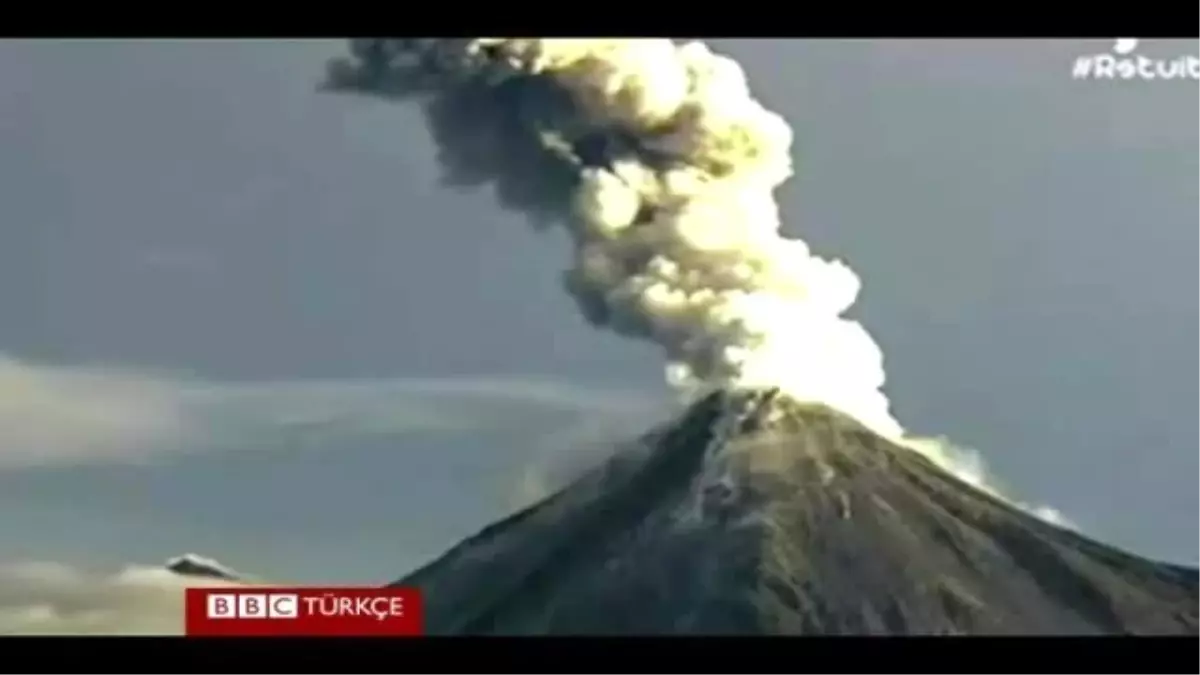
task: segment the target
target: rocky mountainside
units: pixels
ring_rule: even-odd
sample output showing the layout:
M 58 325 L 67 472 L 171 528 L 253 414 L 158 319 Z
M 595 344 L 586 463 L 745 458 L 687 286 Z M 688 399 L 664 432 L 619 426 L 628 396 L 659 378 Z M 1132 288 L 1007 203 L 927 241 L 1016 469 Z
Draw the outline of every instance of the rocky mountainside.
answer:
M 689 411 L 551 497 L 478 533 L 397 584 L 421 586 L 425 592 L 427 630 L 442 634 L 1197 634 L 1197 570 L 1146 560 L 1050 524 L 955 479 L 918 454 L 879 437 L 837 412 L 795 403 L 770 390 L 744 393 L 718 392 L 695 404 Z

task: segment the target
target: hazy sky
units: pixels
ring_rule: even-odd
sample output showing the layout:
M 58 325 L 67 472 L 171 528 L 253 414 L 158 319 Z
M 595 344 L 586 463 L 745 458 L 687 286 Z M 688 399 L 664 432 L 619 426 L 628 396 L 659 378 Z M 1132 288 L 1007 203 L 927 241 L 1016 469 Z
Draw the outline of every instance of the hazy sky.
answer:
M 498 211 L 490 194 L 456 194 L 438 186 L 431 144 L 415 109 L 315 91 L 336 42 L 8 42 L 0 43 L 0 475 L 0 561 L 46 559 L 81 565 L 151 562 L 191 549 L 263 575 L 299 580 L 374 581 L 394 579 L 502 513 L 519 499 L 523 472 L 545 459 L 645 424 L 665 391 L 655 350 L 589 329 L 557 286 L 566 242 Z M 825 255 L 844 258 L 865 281 L 856 313 L 885 349 L 893 407 L 907 427 L 978 448 L 996 477 L 1022 499 L 1053 505 L 1094 536 L 1152 556 L 1195 563 L 1197 556 L 1197 396 L 1198 104 L 1196 83 L 1072 81 L 1073 58 L 1109 48 L 1106 41 L 731 41 L 719 44 L 743 62 L 760 97 L 796 127 L 798 176 L 782 192 L 787 228 Z M 1151 56 L 1196 52 L 1196 42 L 1143 41 L 1138 50 Z

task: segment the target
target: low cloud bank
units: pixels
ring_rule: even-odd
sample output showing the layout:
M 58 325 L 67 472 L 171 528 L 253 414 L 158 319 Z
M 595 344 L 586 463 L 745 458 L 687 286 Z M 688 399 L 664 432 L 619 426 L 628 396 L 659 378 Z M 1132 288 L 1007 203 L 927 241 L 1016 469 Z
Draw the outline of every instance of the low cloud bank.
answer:
M 190 577 L 173 573 L 164 566 L 131 564 L 117 570 L 103 571 L 83 569 L 55 562 L 36 561 L 0 564 L 0 635 L 180 635 L 184 628 L 184 590 L 190 586 L 221 586 L 238 584 L 215 579 Z

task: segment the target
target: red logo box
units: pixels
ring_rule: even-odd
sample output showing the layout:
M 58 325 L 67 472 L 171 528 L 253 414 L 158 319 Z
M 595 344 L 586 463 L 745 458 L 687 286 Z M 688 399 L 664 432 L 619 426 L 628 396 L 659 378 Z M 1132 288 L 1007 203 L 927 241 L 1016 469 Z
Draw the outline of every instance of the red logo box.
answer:
M 260 587 L 221 587 L 217 588 L 187 588 L 185 598 L 186 636 L 411 636 L 423 633 L 421 594 L 413 588 Z

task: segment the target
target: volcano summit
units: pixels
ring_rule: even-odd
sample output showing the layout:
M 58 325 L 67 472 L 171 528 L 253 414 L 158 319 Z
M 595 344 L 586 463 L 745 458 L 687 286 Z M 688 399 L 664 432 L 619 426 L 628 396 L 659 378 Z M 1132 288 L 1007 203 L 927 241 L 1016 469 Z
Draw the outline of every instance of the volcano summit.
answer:
M 441 634 L 1197 634 L 1197 570 L 1142 559 L 1048 523 L 956 479 L 919 454 L 886 440 L 836 411 L 795 402 L 771 390 L 742 393 L 718 392 L 694 404 L 679 420 L 656 431 L 553 496 L 479 533 L 396 584 L 420 586 L 425 592 L 428 630 Z

